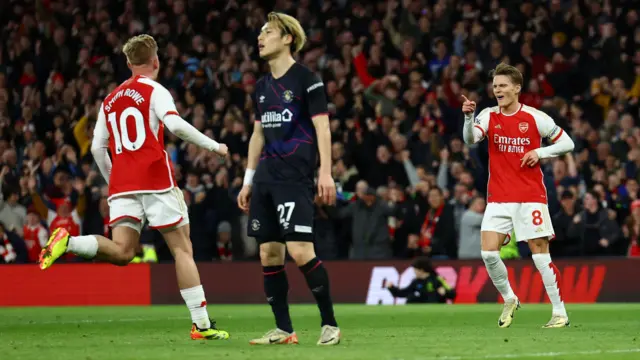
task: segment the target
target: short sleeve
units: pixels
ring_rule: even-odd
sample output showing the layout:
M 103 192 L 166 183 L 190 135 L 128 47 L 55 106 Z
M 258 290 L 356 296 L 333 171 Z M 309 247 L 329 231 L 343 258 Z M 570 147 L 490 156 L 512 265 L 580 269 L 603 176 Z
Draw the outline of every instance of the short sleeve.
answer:
M 176 108 L 175 103 L 171 94 L 165 87 L 161 86 L 155 86 L 152 95 L 152 102 L 153 109 L 158 119 L 163 120 L 165 116 L 170 115 L 175 115 L 180 116 Z
M 533 115 L 539 132 L 542 137 L 552 142 L 558 141 L 563 132 L 562 128 L 556 125 L 554 121 L 550 116 L 543 112 L 538 110 L 534 110 Z
M 492 111 L 492 108 L 486 108 L 483 110 L 475 117 L 474 122 L 474 127 L 478 129 L 482 132 L 482 138 L 485 138 L 487 136 L 489 127 L 490 115 Z
M 304 84 L 304 91 L 306 96 L 309 113 L 312 118 L 316 116 L 328 114 L 328 107 L 324 84 L 318 76 L 312 73 L 309 73 Z

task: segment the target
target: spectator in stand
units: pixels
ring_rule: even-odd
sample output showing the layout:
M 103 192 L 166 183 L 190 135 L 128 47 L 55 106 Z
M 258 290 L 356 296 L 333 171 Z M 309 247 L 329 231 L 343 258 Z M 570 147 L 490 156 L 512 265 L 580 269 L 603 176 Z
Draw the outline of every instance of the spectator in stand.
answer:
M 9 189 L 8 186 L 2 195 L 4 199 L 0 199 L 0 221 L 7 226 L 9 230 L 14 232 L 19 236 L 23 236 L 23 225 L 25 224 L 27 215 L 26 208 L 18 202 L 20 197 L 19 191 Z
M 419 222 L 419 227 L 414 228 L 414 236 L 419 238 L 417 244 L 410 244 L 418 253 L 444 259 L 457 257 L 458 240 L 455 228 L 454 210 L 450 205 L 445 202 L 444 193 L 439 187 L 431 187 L 428 193 L 428 201 L 429 209 L 424 213 L 420 213 L 419 219 L 423 219 Z
M 33 263 L 37 262 L 41 251 L 45 246 L 49 236 L 49 233 L 42 223 L 39 214 L 34 207 L 30 207 L 27 216 L 27 220 L 22 231 L 24 241 L 28 254 L 28 262 Z
M 0 264 L 22 263 L 26 263 L 28 259 L 28 252 L 23 240 L 15 233 L 6 229 L 6 228 L 2 222 L 0 222 Z
M 352 226 L 351 233 L 353 242 L 349 254 L 349 259 L 365 260 L 390 258 L 392 255 L 392 249 L 391 240 L 388 227 L 388 218 L 395 213 L 394 199 L 387 203 L 377 196 L 376 192 L 373 187 L 368 187 L 363 194 L 357 194 L 357 200 L 343 207 L 332 210 L 332 216 L 339 219 L 352 218 Z
M 486 206 L 486 202 L 484 198 L 480 197 L 476 197 L 470 200 L 469 209 L 462 214 L 460 222 L 460 228 L 458 244 L 458 259 L 481 259 L 480 249 L 481 227 L 483 216 Z
M 631 213 L 626 220 L 622 228 L 624 238 L 623 243 L 628 247 L 626 252 L 629 257 L 640 257 L 640 200 L 634 200 L 631 206 Z
M 552 222 L 555 232 L 555 238 L 550 243 L 551 250 L 556 257 L 563 257 L 576 256 L 581 253 L 581 243 L 579 237 L 571 237 L 569 233 L 569 229 L 574 218 L 579 212 L 579 210 L 575 194 L 569 190 L 564 190 L 561 195 L 560 204 L 561 202 L 561 208 L 552 218 Z
M 611 249 L 617 241 L 621 241 L 622 234 L 620 228 L 616 222 L 610 219 L 607 210 L 601 207 L 598 202 L 598 194 L 593 191 L 589 191 L 584 197 L 584 210 L 574 216 L 573 220 L 567 232 L 569 237 L 580 239 L 579 255 L 585 255 L 589 256 L 598 255 L 617 255 L 611 252 Z
M 225 221 L 223 221 L 218 225 L 217 230 L 217 239 L 216 244 L 217 252 L 217 256 L 220 260 L 229 261 L 233 259 L 231 237 L 231 230 L 232 232 L 231 224 Z

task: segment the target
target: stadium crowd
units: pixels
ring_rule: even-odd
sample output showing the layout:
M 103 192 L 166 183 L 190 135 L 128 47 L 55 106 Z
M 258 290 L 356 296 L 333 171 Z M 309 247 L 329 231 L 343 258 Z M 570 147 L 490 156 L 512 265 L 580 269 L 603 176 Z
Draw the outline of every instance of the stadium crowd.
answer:
M 255 82 L 267 70 L 255 51 L 257 36 L 270 10 L 283 11 L 300 19 L 309 39 L 298 60 L 322 76 L 329 102 L 333 146 L 334 174 L 341 204 L 333 209 L 317 205 L 316 248 L 321 259 L 363 259 L 408 258 L 426 254 L 435 258 L 480 258 L 480 232 L 487 179 L 487 142 L 468 147 L 461 139 L 461 94 L 478 103 L 478 111 L 495 104 L 488 72 L 502 61 L 517 66 L 526 78 L 520 101 L 547 112 L 575 140 L 574 154 L 544 162 L 543 167 L 556 237 L 552 244 L 553 256 L 639 256 L 640 227 L 640 111 L 640 27 L 635 1 L 564 0 L 505 2 L 494 0 L 374 0 L 370 1 L 328 0 L 273 1 L 161 0 L 139 1 L 9 0 L 0 2 L 0 142 L 2 199 L 0 203 L 0 263 L 34 262 L 51 229 L 64 226 L 73 234 L 109 234 L 106 188 L 89 151 L 97 111 L 104 96 L 131 75 L 120 48 L 130 36 L 147 32 L 158 40 L 162 68 L 158 81 L 172 91 L 180 114 L 202 132 L 229 146 L 231 155 L 224 161 L 168 133 L 165 144 L 189 207 L 194 255 L 200 261 L 256 258 L 256 242 L 246 236 L 246 218 L 234 203 L 242 182 L 253 119 L 252 94 Z M 162 261 L 172 259 L 157 231 L 144 231 L 139 261 Z M 512 242 L 504 249 L 503 257 L 527 256 L 527 249 Z

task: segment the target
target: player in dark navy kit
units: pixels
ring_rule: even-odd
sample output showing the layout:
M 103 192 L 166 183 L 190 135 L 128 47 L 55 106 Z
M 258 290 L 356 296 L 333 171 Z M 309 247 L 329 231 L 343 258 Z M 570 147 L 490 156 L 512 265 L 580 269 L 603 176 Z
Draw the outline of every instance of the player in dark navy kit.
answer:
M 256 238 L 260 245 L 260 257 L 263 268 L 265 293 L 276 319 L 277 328 L 250 342 L 252 344 L 297 344 L 298 339 L 291 322 L 287 298 L 288 282 L 284 266 L 286 250 L 302 271 L 318 304 L 322 320 L 322 329 L 318 345 L 334 345 L 340 342 L 341 333 L 335 320 L 327 271 L 314 252 L 314 205 L 315 191 L 314 178 L 319 154 L 320 165 L 317 184 L 319 200 L 328 205 L 335 204 L 336 190 L 331 174 L 331 138 L 325 90 L 322 80 L 310 70 L 293 59 L 292 55 L 302 48 L 306 40 L 304 31 L 296 18 L 280 13 L 271 13 L 258 38 L 260 57 L 269 62 L 271 72 L 258 81 L 253 99 L 256 119 L 249 146 L 249 157 L 243 187 L 238 197 L 238 206 L 249 213 L 248 234 Z

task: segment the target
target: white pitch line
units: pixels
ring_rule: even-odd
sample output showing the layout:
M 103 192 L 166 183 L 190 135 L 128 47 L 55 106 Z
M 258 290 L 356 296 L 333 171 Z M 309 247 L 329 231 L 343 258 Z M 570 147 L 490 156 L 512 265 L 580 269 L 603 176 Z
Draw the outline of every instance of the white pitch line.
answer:
M 599 354 L 603 355 L 610 354 L 636 353 L 640 353 L 640 348 L 636 348 L 634 349 L 597 350 L 579 351 L 555 352 L 522 353 L 516 354 L 496 354 L 480 356 L 474 355 L 450 356 L 443 356 L 424 358 L 418 358 L 418 360 L 454 360 L 477 359 L 514 359 L 530 357 L 539 357 L 543 358 L 548 357 L 579 355 L 595 355 Z M 395 359 L 399 360 L 403 359 Z

